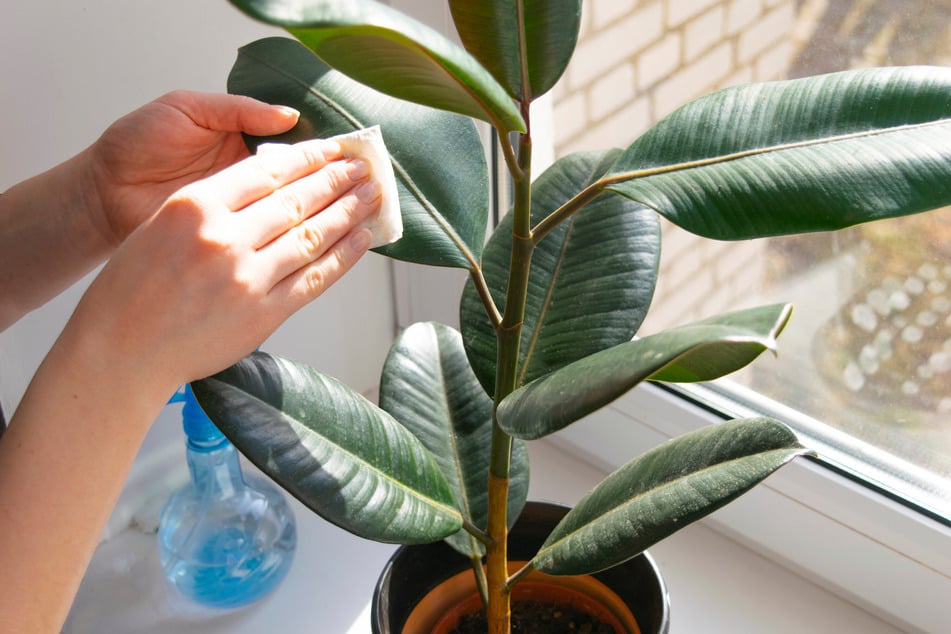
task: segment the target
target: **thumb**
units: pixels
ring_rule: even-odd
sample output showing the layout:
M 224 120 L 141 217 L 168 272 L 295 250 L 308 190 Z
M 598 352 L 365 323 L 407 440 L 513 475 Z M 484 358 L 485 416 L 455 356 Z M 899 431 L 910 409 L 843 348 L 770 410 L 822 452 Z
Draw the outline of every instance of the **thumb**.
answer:
M 256 136 L 272 135 L 287 131 L 296 124 L 300 114 L 297 110 L 283 105 L 273 105 L 245 96 L 225 94 L 177 91 L 160 98 L 167 104 L 180 110 L 197 125 L 211 130 L 227 132 L 241 132 Z

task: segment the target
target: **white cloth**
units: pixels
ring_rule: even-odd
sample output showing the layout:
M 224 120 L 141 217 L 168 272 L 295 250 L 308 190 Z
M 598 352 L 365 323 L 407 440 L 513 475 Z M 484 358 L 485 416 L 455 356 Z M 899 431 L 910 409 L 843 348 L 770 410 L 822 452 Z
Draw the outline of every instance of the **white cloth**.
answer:
M 376 180 L 380 187 L 381 195 L 380 211 L 360 224 L 361 227 L 369 229 L 372 235 L 370 248 L 380 247 L 399 240 L 402 235 L 403 228 L 396 181 L 389 154 L 384 144 L 380 127 L 378 125 L 337 136 L 331 138 L 340 144 L 344 156 L 348 158 L 360 158 L 367 163 L 372 179 Z M 266 152 L 269 148 L 279 144 L 263 144 L 258 147 L 258 152 Z

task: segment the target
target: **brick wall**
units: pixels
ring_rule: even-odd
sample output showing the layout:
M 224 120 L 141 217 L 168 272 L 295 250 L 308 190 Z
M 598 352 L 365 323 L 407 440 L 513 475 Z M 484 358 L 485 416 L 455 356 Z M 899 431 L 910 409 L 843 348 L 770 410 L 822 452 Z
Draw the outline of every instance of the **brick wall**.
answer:
M 791 38 L 796 16 L 793 0 L 584 0 L 581 36 L 572 63 L 552 93 L 556 157 L 577 150 L 628 145 L 655 122 L 683 103 L 716 89 L 741 83 L 779 79 L 786 75 L 792 54 Z M 643 333 L 712 315 L 737 306 L 737 299 L 749 295 L 749 287 L 758 281 L 764 258 L 762 242 L 724 243 L 700 239 L 664 221 L 661 275 L 652 310 Z

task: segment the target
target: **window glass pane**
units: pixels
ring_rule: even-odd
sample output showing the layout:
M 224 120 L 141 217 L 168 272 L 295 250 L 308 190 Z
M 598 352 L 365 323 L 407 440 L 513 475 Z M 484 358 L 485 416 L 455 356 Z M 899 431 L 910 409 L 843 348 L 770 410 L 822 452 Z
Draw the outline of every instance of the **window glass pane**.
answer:
M 791 418 L 823 421 L 816 430 L 874 472 L 927 483 L 929 507 L 947 515 L 951 469 L 951 262 L 951 211 L 943 211 L 878 223 L 835 233 L 724 244 L 698 238 L 665 224 L 661 280 L 645 333 L 729 310 L 774 301 L 791 301 L 795 306 L 794 318 L 780 340 L 778 358 L 765 357 L 733 379 L 763 404 L 771 399 L 791 408 Z M 585 0 L 582 36 L 573 63 L 555 90 L 553 102 L 556 156 L 577 150 L 626 144 L 675 107 L 712 90 L 744 82 L 780 79 L 858 67 L 916 64 L 951 65 L 951 3 L 941 0 L 663 0 Z

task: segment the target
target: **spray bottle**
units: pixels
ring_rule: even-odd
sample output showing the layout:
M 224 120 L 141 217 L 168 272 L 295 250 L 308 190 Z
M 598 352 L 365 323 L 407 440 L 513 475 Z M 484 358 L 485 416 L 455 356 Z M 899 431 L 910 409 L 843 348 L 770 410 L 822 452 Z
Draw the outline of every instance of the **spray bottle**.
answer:
M 172 494 L 166 503 L 159 518 L 158 539 L 159 557 L 166 579 L 184 595 L 203 605 L 216 608 L 237 608 L 257 601 L 275 588 L 288 572 L 296 547 L 296 524 L 292 511 L 281 492 L 267 479 L 242 473 L 237 451 L 203 412 L 187 385 L 184 391 L 176 394 L 170 402 L 183 402 L 183 422 L 190 482 Z

